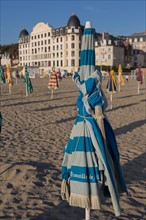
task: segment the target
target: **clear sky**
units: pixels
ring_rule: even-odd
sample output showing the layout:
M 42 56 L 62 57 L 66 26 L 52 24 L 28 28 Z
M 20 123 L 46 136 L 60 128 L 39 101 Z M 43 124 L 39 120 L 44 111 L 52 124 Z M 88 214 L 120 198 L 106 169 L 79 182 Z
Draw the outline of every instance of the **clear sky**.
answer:
M 35 25 L 39 22 L 43 22 L 47 23 L 56 28 L 62 26 L 66 26 L 69 18 L 74 12 L 77 15 L 82 25 L 85 25 L 85 21 L 91 21 L 93 28 L 95 28 L 97 33 L 108 32 L 114 36 L 123 35 L 129 35 L 136 32 L 144 32 L 146 29 L 146 0 L 90 0 L 86 1 L 80 0 L 57 0 L 52 1 L 50 0 L 0 0 L 0 44 L 6 44 L 17 43 L 20 31 L 25 27 L 30 33 Z

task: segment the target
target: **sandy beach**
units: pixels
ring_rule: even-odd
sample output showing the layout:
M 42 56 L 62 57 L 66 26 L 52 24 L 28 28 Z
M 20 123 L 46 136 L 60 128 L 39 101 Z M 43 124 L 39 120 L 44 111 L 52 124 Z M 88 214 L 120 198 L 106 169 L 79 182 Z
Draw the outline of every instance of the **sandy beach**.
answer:
M 83 209 L 69 206 L 66 201 L 62 201 L 60 193 L 61 187 L 61 167 L 63 156 L 63 149 L 67 142 L 77 113 L 76 106 L 76 101 L 78 94 L 78 90 L 70 77 L 63 79 L 59 86 L 59 89 L 54 91 L 54 97 L 51 101 L 51 92 L 48 88 L 48 78 L 39 79 L 38 75 L 35 79 L 31 79 L 34 91 L 26 98 L 25 91 L 25 85 L 22 79 L 19 79 L 17 85 L 12 86 L 12 94 L 8 94 L 8 84 L 2 84 L 1 105 L 1 109 L 3 120 L 2 131 L 0 135 L 0 159 L 0 183 L 1 187 L 0 206 L 0 219 L 45 220 L 83 220 L 85 217 L 85 210 Z M 129 193 L 129 195 L 122 194 L 120 201 L 123 212 L 119 218 L 115 217 L 112 205 L 110 199 L 107 199 L 101 210 L 91 210 L 91 219 L 106 220 L 126 220 L 130 219 L 135 220 L 141 220 L 146 219 L 145 213 L 146 197 L 145 179 L 146 143 L 146 131 L 145 127 L 146 121 L 146 110 L 145 81 L 140 87 L 140 94 L 137 93 L 137 81 L 129 78 L 129 82 L 125 87 L 121 87 L 121 91 L 113 94 L 113 108 L 108 107 L 105 113 L 109 119 L 113 127 L 115 132 L 120 154 L 122 168 Z M 106 90 L 106 86 L 107 80 L 103 80 L 102 87 L 109 102 L 110 97 Z

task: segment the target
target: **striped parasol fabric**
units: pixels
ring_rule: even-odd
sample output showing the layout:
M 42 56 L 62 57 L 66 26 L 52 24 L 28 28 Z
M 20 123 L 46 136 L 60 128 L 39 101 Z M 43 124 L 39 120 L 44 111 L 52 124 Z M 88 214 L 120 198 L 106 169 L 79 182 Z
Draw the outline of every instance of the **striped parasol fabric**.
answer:
M 95 70 L 95 48 L 94 29 L 91 28 L 91 26 L 90 22 L 86 22 L 86 24 L 83 35 L 82 40 L 81 52 L 80 57 L 80 71 L 79 69 L 80 80 L 84 80 L 88 79 L 88 78 Z
M 59 87 L 58 83 L 57 74 L 55 70 L 53 70 L 50 78 L 48 84 L 48 88 L 51 89 L 57 89 Z
M 120 165 L 118 149 L 114 132 L 107 118 L 104 114 L 104 110 L 106 107 L 106 101 L 101 89 L 99 86 L 100 85 L 101 75 L 98 70 L 95 70 L 94 34 L 89 22 L 87 21 L 82 41 L 81 62 L 80 71 L 74 75 L 74 81 L 79 90 L 79 95 L 76 104 L 78 113 L 76 118 L 68 141 L 64 149 L 64 156 L 62 164 L 62 176 L 61 193 L 62 199 L 67 200 L 71 206 L 75 206 L 85 208 L 87 212 L 86 219 L 88 219 L 89 209 L 100 209 L 103 200 L 102 199 L 107 197 L 111 197 L 112 202 L 116 216 L 119 216 L 121 212 L 119 204 L 119 194 L 127 191 Z M 100 110 L 98 115 L 96 110 Z M 105 135 L 101 134 L 105 132 Z
M 116 79 L 114 70 L 111 70 L 108 77 L 108 81 L 106 86 L 107 92 L 111 92 L 115 93 L 117 89 L 117 80 Z
M 33 91 L 33 87 L 31 81 L 29 77 L 29 72 L 27 70 L 27 65 L 25 65 L 25 76 L 24 81 L 26 84 L 26 92 L 28 93 L 32 93 Z

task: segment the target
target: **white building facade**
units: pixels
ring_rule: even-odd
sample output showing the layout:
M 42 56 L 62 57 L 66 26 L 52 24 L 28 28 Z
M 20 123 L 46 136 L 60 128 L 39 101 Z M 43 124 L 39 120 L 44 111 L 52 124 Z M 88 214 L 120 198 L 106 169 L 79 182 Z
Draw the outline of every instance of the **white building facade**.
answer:
M 19 39 L 19 65 L 22 66 L 26 64 L 29 66 L 38 66 L 41 70 L 46 68 L 51 71 L 53 67 L 61 70 L 66 69 L 68 72 L 77 71 L 79 67 L 80 54 L 81 42 L 81 38 L 83 30 L 83 26 L 80 25 L 80 21 L 76 15 L 72 15 L 68 21 L 67 26 L 58 28 L 54 28 L 45 23 L 41 22 L 37 24 L 33 27 L 33 31 L 29 34 L 25 28 L 20 32 Z
M 63 70 L 70 72 L 78 71 L 80 64 L 80 57 L 81 43 L 84 26 L 80 24 L 80 21 L 76 15 L 72 15 L 69 19 L 66 26 L 54 28 L 47 23 L 41 22 L 37 23 L 33 28 L 32 32 L 29 35 L 28 30 L 24 29 L 20 32 L 19 39 L 19 65 L 23 67 L 26 63 L 28 67 L 29 66 L 39 67 L 40 73 L 46 70 L 48 71 L 52 71 L 52 68 Z M 124 68 L 128 65 L 133 66 L 146 66 L 146 33 L 139 35 L 132 35 L 127 38 L 127 42 L 131 45 L 133 49 L 129 51 L 128 58 L 125 51 L 126 46 L 123 44 L 123 40 L 117 37 L 112 36 L 107 33 L 100 34 L 95 32 L 95 41 L 96 65 L 101 66 L 103 65 L 113 67 L 111 66 L 116 66 L 117 68 L 120 63 Z

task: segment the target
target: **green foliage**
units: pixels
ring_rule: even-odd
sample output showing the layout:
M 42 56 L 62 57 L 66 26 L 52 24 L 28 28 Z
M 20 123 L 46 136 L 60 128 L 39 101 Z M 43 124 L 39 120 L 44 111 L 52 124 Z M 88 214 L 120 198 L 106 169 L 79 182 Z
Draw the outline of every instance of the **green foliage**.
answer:
M 0 45 L 0 53 L 3 54 L 7 53 L 10 54 L 10 58 L 15 58 L 13 57 L 17 58 L 18 56 L 18 43 L 14 44 L 6 45 Z

